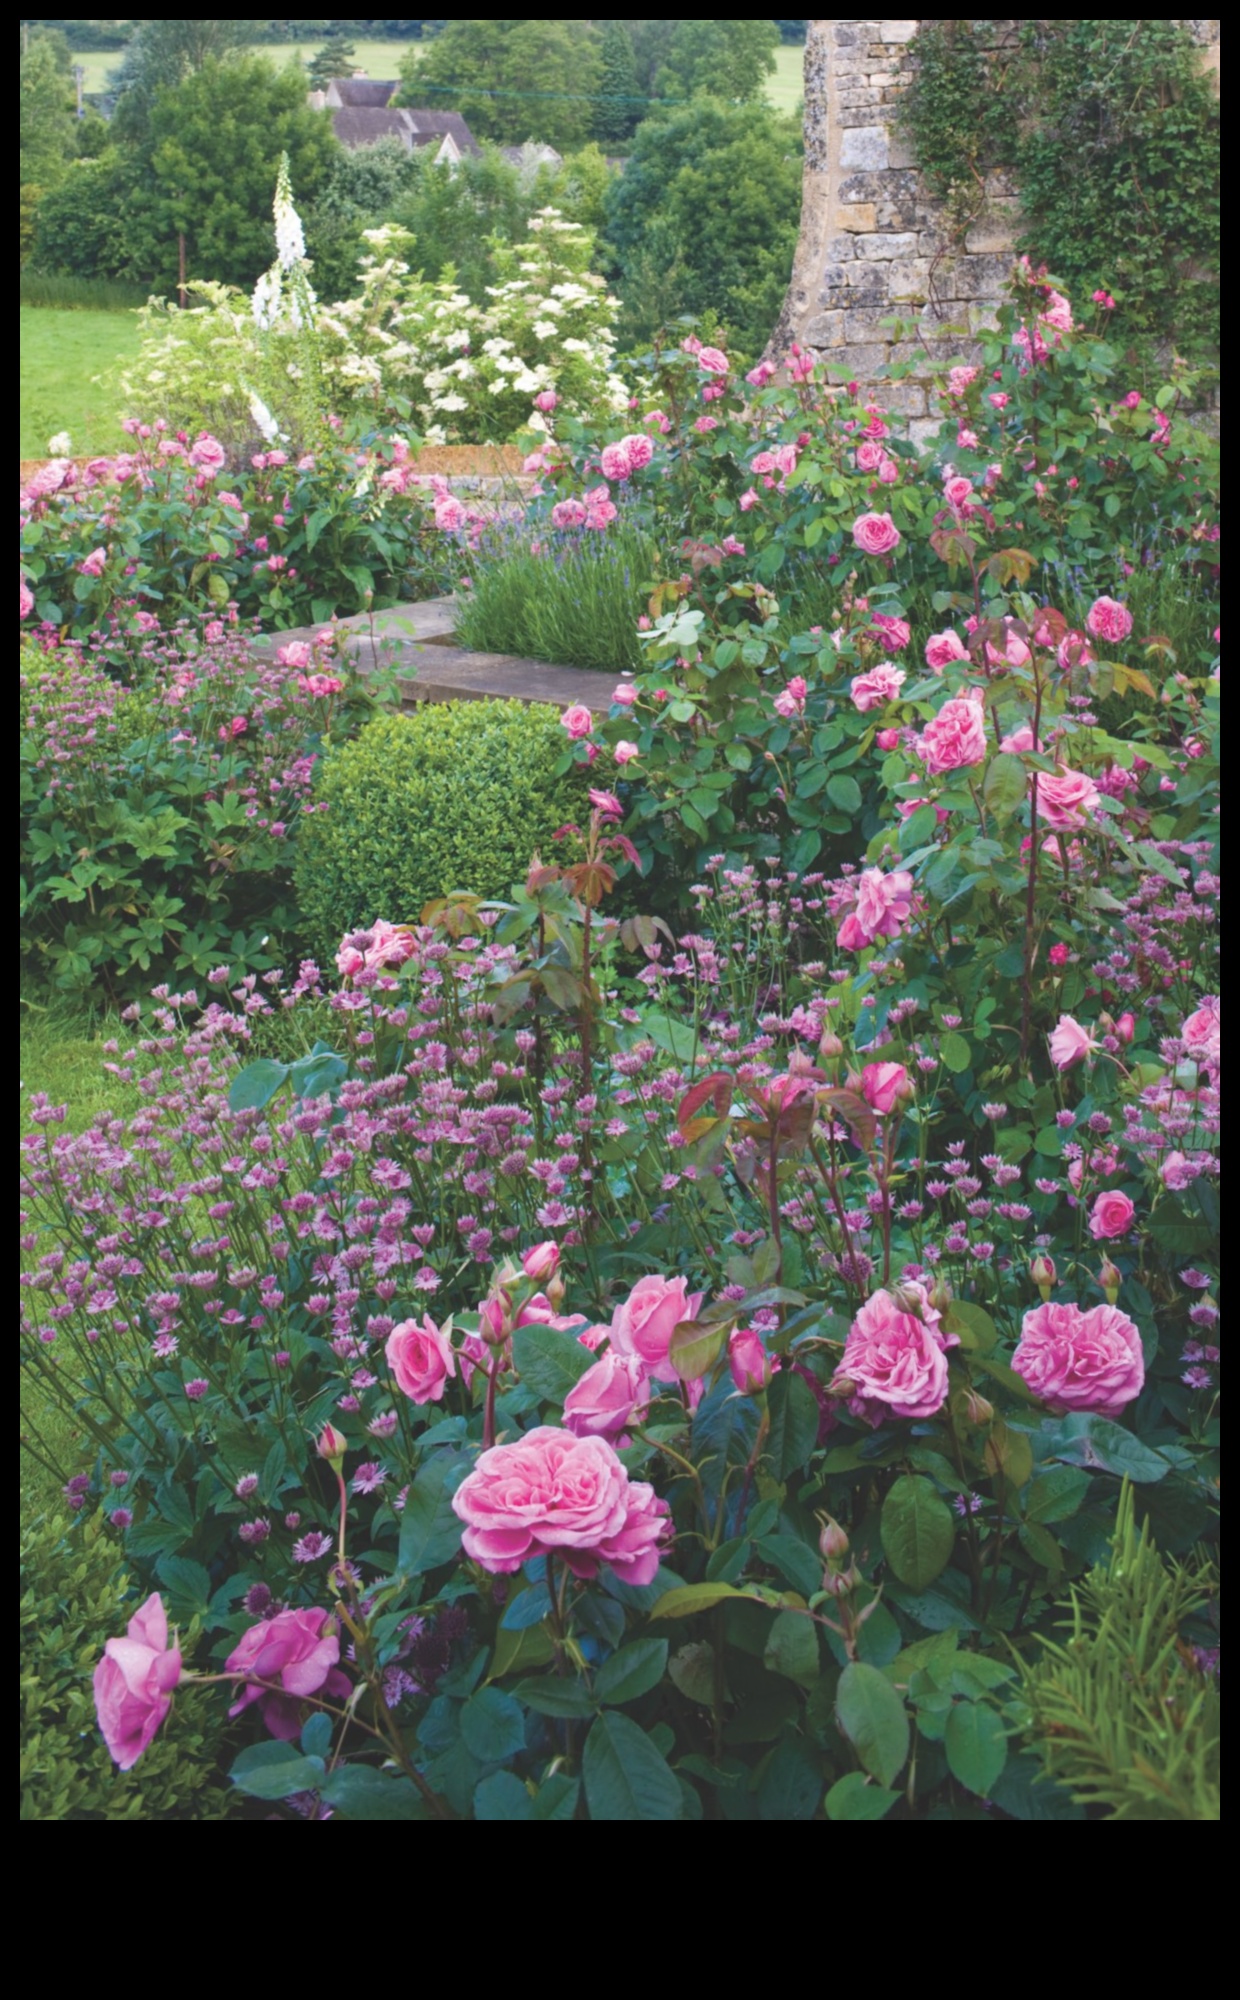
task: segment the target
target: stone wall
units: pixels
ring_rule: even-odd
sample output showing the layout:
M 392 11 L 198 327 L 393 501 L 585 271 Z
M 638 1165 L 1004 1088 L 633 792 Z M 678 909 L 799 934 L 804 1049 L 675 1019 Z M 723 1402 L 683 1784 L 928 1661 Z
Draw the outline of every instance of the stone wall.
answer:
M 782 355 L 793 337 L 819 352 L 828 365 L 862 382 L 873 381 L 880 365 L 927 351 L 941 357 L 971 354 L 973 337 L 991 321 L 1009 273 L 1020 213 L 1016 189 L 1003 174 L 988 177 L 983 217 L 958 247 L 944 227 L 941 205 L 929 196 L 896 129 L 896 108 L 910 74 L 910 48 L 920 23 L 915 20 L 811 20 L 806 49 L 806 157 L 804 213 L 788 299 L 770 351 Z M 913 380 L 884 385 L 883 401 L 908 418 L 915 437 L 926 423 L 926 388 Z M 1210 66 L 1218 70 L 1220 22 L 1186 21 Z M 1013 44 L 1021 23 L 1001 20 L 989 24 L 996 61 Z M 917 325 L 918 339 L 897 343 L 883 320 L 897 314 Z

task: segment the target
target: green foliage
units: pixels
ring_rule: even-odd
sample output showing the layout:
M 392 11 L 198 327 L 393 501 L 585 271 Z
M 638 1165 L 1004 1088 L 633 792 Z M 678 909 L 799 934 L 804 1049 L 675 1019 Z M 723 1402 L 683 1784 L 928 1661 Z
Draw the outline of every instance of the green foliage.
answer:
M 136 225 L 143 233 L 143 270 L 165 292 L 177 283 L 178 233 L 185 233 L 189 277 L 247 286 L 271 263 L 273 240 L 269 206 L 281 154 L 288 155 L 293 186 L 310 203 L 326 180 L 338 146 L 328 120 L 308 107 L 303 77 L 293 71 L 281 72 L 263 55 L 244 54 L 226 63 L 210 56 L 180 83 L 160 85 L 150 108 L 147 168 L 132 198 Z
M 637 74 L 632 36 L 628 24 L 619 20 L 610 20 L 604 29 L 600 60 L 599 93 L 594 116 L 594 134 L 602 144 L 613 147 L 624 143 L 631 135 L 642 114 L 644 107 L 638 96 Z
M 1183 1565 L 1158 1553 L 1147 1519 L 1138 1530 L 1133 1489 L 1125 1482 L 1109 1557 L 1069 1591 L 1066 1643 L 1047 1640 L 1024 1672 L 1023 1690 L 1033 1715 L 1028 1734 L 1048 1773 L 1081 1803 L 1105 1808 L 1104 1817 L 1117 1820 L 1217 1820 L 1220 1816 L 1219 1694 L 1212 1666 L 1200 1664 L 1185 1638 L 1185 1628 L 1217 1595 L 1217 1572 L 1204 1557 Z
M 413 923 L 429 900 L 459 889 L 487 896 L 501 895 L 526 871 L 532 853 L 541 846 L 549 855 L 556 828 L 582 813 L 578 784 L 554 775 L 564 738 L 555 709 L 489 700 L 425 706 L 412 714 L 380 717 L 355 740 L 324 759 L 315 794 L 327 809 L 307 821 L 296 877 L 302 914 L 317 946 L 334 948 L 342 932 L 380 916 Z
M 75 132 L 71 91 L 50 43 L 36 39 L 21 59 L 19 74 L 19 183 L 45 189 L 55 185 L 64 176 L 73 152 Z
M 96 1729 L 90 1678 L 107 1638 L 121 1631 L 139 1602 L 101 1516 L 75 1520 L 59 1513 L 38 1513 L 27 1519 L 25 1507 L 19 1536 L 20 1644 L 20 1818 L 24 1820 L 220 1820 L 235 1813 L 235 1797 L 218 1770 L 225 1711 L 211 1691 L 184 1691 L 176 1697 L 175 1733 L 164 1734 L 144 1756 L 140 1770 L 118 1774 Z
M 643 659 L 636 625 L 657 566 L 656 545 L 641 531 L 621 524 L 602 536 L 587 531 L 552 532 L 534 538 L 492 534 L 476 552 L 463 553 L 462 562 L 472 579 L 472 588 L 458 591 L 457 632 L 460 643 L 472 648 L 613 671 L 638 668 Z
M 624 307 L 620 336 L 627 346 L 645 342 L 680 313 L 709 314 L 728 330 L 728 344 L 741 355 L 754 356 L 764 347 L 786 288 L 799 226 L 801 191 L 799 134 L 792 122 L 753 105 L 734 107 L 707 97 L 647 119 L 638 130 L 624 170 L 607 191 L 607 241 L 614 254 Z
M 422 55 L 411 52 L 402 66 L 401 101 L 416 107 L 460 110 L 477 136 L 514 144 L 533 138 L 563 151 L 581 145 L 591 136 L 600 73 L 597 38 L 590 23 L 553 20 L 479 20 L 452 19 Z
M 357 58 L 355 45 L 341 34 L 330 39 L 316 52 L 307 65 L 307 82 L 313 90 L 325 90 L 332 80 L 349 76 Z
M 119 312 L 136 309 L 146 302 L 146 289 L 119 280 L 48 274 L 38 271 L 24 270 L 20 278 L 19 299 L 22 306 L 100 312 Z
M 132 279 L 150 264 L 143 254 L 143 234 L 136 229 L 128 205 L 139 178 L 139 167 L 130 153 L 112 148 L 96 158 L 73 161 L 60 183 L 42 196 L 36 212 L 31 257 L 32 268 L 41 273 L 64 274 L 81 279 Z
M 1219 342 L 1219 102 L 1192 38 L 1180 21 L 1096 20 L 1023 22 L 1018 43 L 995 47 L 993 22 L 923 22 L 913 44 L 917 68 L 901 106 L 901 120 L 930 188 L 945 204 L 949 229 L 959 243 L 985 208 L 987 171 L 999 167 L 1013 171 L 1025 224 L 1019 248 L 1050 267 L 1080 298 L 1104 288 L 1118 300 L 1113 332 L 1141 352 L 1168 342 L 1193 359 L 1216 354 Z
M 779 38 L 774 21 L 756 19 L 676 20 L 665 58 L 654 78 L 654 95 L 667 98 L 688 97 L 705 92 L 734 103 L 754 103 L 761 98 L 766 79 L 775 72 L 775 52 Z
M 226 61 L 245 40 L 246 23 L 234 20 L 169 19 L 143 21 L 125 47 L 124 56 L 109 81 L 118 98 L 113 126 L 121 143 L 145 143 L 150 135 L 152 115 L 159 90 L 176 88 L 206 63 Z

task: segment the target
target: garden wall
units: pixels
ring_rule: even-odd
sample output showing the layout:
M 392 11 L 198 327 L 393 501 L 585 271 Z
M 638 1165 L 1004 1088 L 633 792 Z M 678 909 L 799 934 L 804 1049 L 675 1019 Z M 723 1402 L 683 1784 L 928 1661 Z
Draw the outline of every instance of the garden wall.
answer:
M 910 46 L 921 23 L 916 20 L 811 20 L 806 49 L 806 199 L 789 296 L 770 351 L 783 352 L 794 337 L 861 381 L 872 380 L 881 364 L 913 356 L 923 346 L 940 355 L 968 353 L 967 334 L 985 326 L 1003 290 L 1019 225 L 1016 188 L 1003 173 L 987 176 L 985 213 L 957 249 L 944 226 L 941 204 L 927 193 L 907 145 L 896 131 L 896 108 L 910 75 Z M 884 402 L 909 417 L 914 436 L 926 418 L 926 389 L 916 381 L 884 385 Z M 1216 73 L 1220 62 L 1220 21 L 1184 22 Z M 896 343 L 884 320 L 900 310 L 920 327 L 921 341 Z M 1014 42 L 1020 22 L 996 19 L 990 48 L 998 59 Z

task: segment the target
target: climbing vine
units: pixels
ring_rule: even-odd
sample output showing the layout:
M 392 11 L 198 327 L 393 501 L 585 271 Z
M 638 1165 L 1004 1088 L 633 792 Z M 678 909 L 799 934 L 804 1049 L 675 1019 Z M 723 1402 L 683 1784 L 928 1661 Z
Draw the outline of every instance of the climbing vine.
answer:
M 1168 343 L 1195 360 L 1217 349 L 1219 341 L 1219 106 L 1196 47 L 1183 25 L 1172 20 L 936 21 L 923 23 L 912 45 L 916 68 L 901 106 L 901 122 L 929 191 L 943 203 L 950 238 L 962 248 L 969 229 L 985 212 L 989 175 L 1007 169 L 1020 196 L 1024 227 L 1018 247 L 1045 264 L 1079 297 L 1104 288 L 1118 302 L 1110 331 L 1137 353 Z

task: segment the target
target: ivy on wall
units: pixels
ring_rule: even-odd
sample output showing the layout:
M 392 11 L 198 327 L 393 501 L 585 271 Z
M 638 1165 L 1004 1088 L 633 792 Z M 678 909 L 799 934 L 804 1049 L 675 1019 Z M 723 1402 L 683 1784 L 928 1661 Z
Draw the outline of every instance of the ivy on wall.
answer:
M 943 203 L 948 232 L 959 245 L 986 210 L 986 175 L 1007 168 L 1020 195 L 1024 229 L 1018 247 L 1049 267 L 1079 299 L 1104 288 L 1119 302 L 1110 331 L 1138 353 L 1168 343 L 1196 361 L 1216 352 L 1219 344 L 1219 105 L 1192 38 L 1172 20 L 980 21 L 924 21 L 910 48 L 916 63 L 899 117 L 929 191 Z

